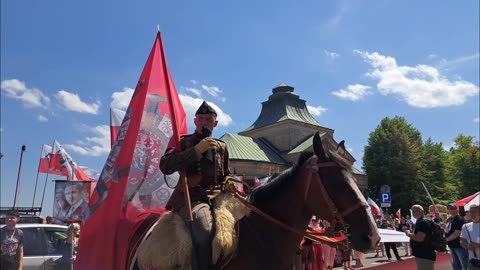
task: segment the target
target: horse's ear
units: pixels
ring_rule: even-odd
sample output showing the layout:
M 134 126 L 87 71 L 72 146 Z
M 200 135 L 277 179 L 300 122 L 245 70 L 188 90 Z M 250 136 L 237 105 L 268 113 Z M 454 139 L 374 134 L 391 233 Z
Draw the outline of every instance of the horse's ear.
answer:
M 345 141 L 343 140 L 338 144 L 337 148 L 337 152 L 340 156 L 344 157 L 342 156 L 345 156 L 346 152 L 345 145 Z
M 319 132 L 316 132 L 313 139 L 313 146 L 314 152 L 317 157 L 320 161 L 327 161 L 328 158 L 327 157 L 324 150 Z

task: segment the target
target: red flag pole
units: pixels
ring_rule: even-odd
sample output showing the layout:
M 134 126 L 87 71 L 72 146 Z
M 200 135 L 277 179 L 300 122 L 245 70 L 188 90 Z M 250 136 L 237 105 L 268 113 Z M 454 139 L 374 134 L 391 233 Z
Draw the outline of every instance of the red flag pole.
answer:
M 23 156 L 24 151 L 25 153 L 26 147 L 25 145 L 22 145 L 19 166 L 17 178 L 16 189 L 14 199 L 13 208 L 15 208 L 16 204 L 17 197 L 18 193 L 18 189 L 20 180 L 21 171 Z
M 48 178 L 49 174 L 47 173 L 44 185 L 44 187 L 41 201 L 40 210 L 40 216 L 43 208 L 44 197 L 46 189 Z
M 187 214 L 189 222 L 189 229 L 192 241 L 192 270 L 197 270 L 199 269 L 198 260 L 196 249 L 196 245 L 193 230 L 193 217 L 192 210 L 191 201 L 189 193 L 188 182 L 186 174 L 185 170 L 184 172 L 183 170 L 180 176 L 182 183 L 184 193 L 185 205 L 187 209 Z
M 37 173 L 35 185 L 33 197 L 32 204 L 32 209 L 34 206 L 36 194 L 36 191 L 38 183 L 39 174 L 40 172 L 39 173 L 42 157 L 43 150 L 43 146 L 42 144 L 42 149 L 40 158 L 39 163 L 39 167 L 37 171 Z

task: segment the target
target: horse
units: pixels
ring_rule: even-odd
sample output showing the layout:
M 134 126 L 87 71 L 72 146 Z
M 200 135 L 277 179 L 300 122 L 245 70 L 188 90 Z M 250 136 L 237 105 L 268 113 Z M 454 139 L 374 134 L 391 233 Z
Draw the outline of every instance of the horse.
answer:
M 296 252 L 313 215 L 330 222 L 333 230 L 344 230 L 348 228 L 348 236 L 353 249 L 364 252 L 374 249 L 380 240 L 376 225 L 363 195 L 357 187 L 350 163 L 344 159 L 340 152 L 346 153 L 343 145 L 335 150 L 326 150 L 322 144 L 320 136 L 318 132 L 314 135 L 313 144 L 314 153 L 308 152 L 302 153 L 297 163 L 263 186 L 252 189 L 248 198 L 248 202 L 261 211 L 253 211 L 239 221 L 240 233 L 235 251 L 230 261 L 221 268 L 225 270 L 258 269 L 280 269 L 291 270 L 293 266 L 293 257 Z

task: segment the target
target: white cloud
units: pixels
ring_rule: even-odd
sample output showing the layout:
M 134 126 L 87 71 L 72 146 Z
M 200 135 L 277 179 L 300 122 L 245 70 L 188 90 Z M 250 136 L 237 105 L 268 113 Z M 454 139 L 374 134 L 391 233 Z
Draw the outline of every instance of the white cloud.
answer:
M 127 87 L 125 87 L 122 92 L 115 92 L 112 94 L 112 98 L 111 107 L 118 109 L 124 109 L 128 108 L 128 106 L 133 95 L 134 91 L 134 89 Z
M 325 55 L 329 58 L 329 59 L 334 60 L 340 56 L 338 53 L 327 51 L 329 50 L 324 50 Z
M 327 108 L 324 108 L 320 106 L 315 107 L 307 105 L 307 108 L 310 113 L 311 114 L 315 116 L 319 116 L 323 113 L 327 111 Z
M 454 66 L 460 65 L 467 62 L 477 60 L 477 64 L 480 56 L 480 52 L 479 54 L 478 52 L 473 54 L 465 56 L 461 56 L 451 60 L 441 59 L 441 63 L 437 66 L 437 68 L 442 69 Z
M 219 100 L 225 103 L 226 99 L 226 98 L 220 95 L 223 91 L 218 87 L 216 86 L 209 86 L 204 84 L 200 84 L 200 82 L 196 80 L 190 80 L 193 86 L 189 87 L 185 87 L 183 86 L 179 88 L 181 89 L 192 94 L 196 97 L 200 99 L 204 98 L 204 96 L 208 95 L 214 97 Z
M 60 90 L 57 94 L 56 97 L 59 102 L 63 107 L 65 110 L 69 111 L 80 112 L 78 113 L 98 114 L 98 113 L 100 106 L 100 101 L 97 101 L 94 103 L 89 104 L 82 101 L 81 100 L 78 94 L 68 92 L 64 90 Z
M 218 87 L 214 86 L 201 85 L 201 88 L 205 91 L 210 95 L 216 97 L 218 97 L 221 92 L 222 92 Z
M 368 91 L 371 87 L 359 84 L 354 84 L 356 85 L 349 85 L 348 84 L 347 89 L 341 89 L 337 91 L 331 93 L 343 99 L 347 99 L 353 101 L 357 101 L 364 98 L 364 96 L 372 94 L 372 92 Z
M 78 142 L 81 146 L 72 144 L 67 144 L 63 145 L 64 148 L 85 156 L 92 156 L 94 157 L 105 156 L 109 154 L 111 149 L 110 142 L 110 130 L 109 126 L 105 125 L 99 125 L 101 126 L 89 127 L 87 126 L 83 129 L 88 131 L 95 136 L 91 137 L 87 137 L 83 140 Z
M 421 108 L 428 108 L 443 107 L 461 105 L 466 101 L 467 97 L 478 95 L 479 91 L 478 86 L 464 80 L 450 81 L 439 73 L 438 69 L 425 65 L 418 65 L 414 67 L 397 65 L 395 58 L 381 55 L 377 52 L 371 53 L 355 50 L 355 52 L 363 58 L 366 63 L 370 64 L 373 69 L 365 75 L 378 80 L 377 87 L 381 95 L 397 95 L 411 106 Z
M 478 117 L 477 117 L 473 119 L 473 122 L 478 123 L 480 122 L 480 118 Z
M 48 118 L 43 115 L 38 115 L 37 120 L 41 122 L 48 122 Z
M 185 87 L 184 89 L 188 92 L 192 93 L 199 98 L 201 98 L 202 94 L 201 96 L 201 90 L 196 88 L 190 87 Z
M 353 148 L 349 147 L 347 147 L 347 151 L 350 153 L 353 153 L 354 152 Z
M 203 99 L 196 98 L 186 95 L 179 94 L 179 96 L 186 114 L 187 124 L 193 125 L 193 120 L 195 116 L 195 113 L 200 106 L 203 102 Z M 229 126 L 232 122 L 232 118 L 228 114 L 224 113 L 220 107 L 213 102 L 207 101 L 208 104 L 214 108 L 217 114 L 218 125 L 223 126 Z
M 1 81 L 1 91 L 8 97 L 13 98 L 22 102 L 24 106 L 28 108 L 37 107 L 41 107 L 46 108 L 50 103 L 50 98 L 43 94 L 41 90 L 34 88 L 27 88 L 24 82 L 20 81 L 16 79 L 11 79 L 9 80 L 5 80 Z

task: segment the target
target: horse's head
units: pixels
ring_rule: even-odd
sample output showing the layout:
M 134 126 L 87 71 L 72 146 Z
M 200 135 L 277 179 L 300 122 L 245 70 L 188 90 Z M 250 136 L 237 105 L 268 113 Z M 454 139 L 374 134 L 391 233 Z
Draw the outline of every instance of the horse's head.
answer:
M 365 251 L 373 249 L 378 243 L 380 239 L 377 228 L 364 197 L 357 186 L 356 181 L 351 172 L 351 167 L 348 162 L 342 157 L 345 152 L 343 143 L 340 143 L 337 151 L 326 151 L 323 146 L 318 132 L 314 135 L 313 145 L 315 156 L 313 156 L 302 166 L 306 166 L 306 178 L 305 201 L 309 212 L 325 220 L 329 221 L 335 230 L 347 230 L 354 249 L 361 251 Z

